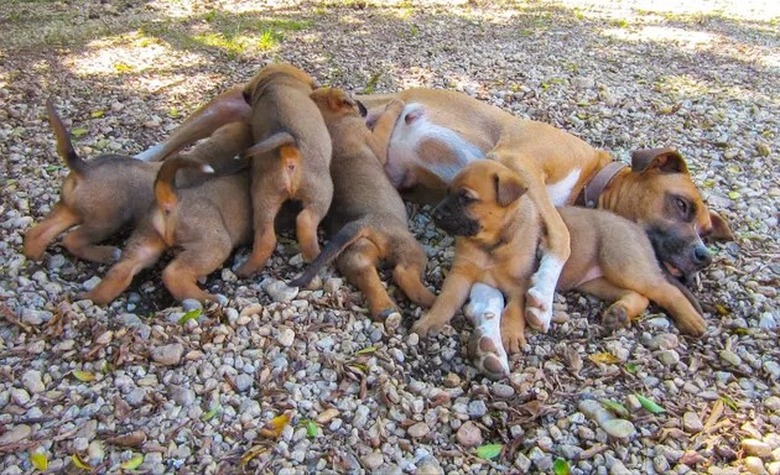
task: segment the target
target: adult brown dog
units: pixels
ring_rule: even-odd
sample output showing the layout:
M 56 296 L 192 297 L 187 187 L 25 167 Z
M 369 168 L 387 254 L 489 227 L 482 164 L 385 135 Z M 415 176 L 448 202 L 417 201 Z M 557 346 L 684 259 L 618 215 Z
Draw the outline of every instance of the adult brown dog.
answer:
M 506 112 L 458 92 L 427 89 L 410 89 L 394 94 L 356 97 L 371 108 L 368 119 L 370 125 L 391 99 L 400 98 L 406 105 L 391 137 L 385 169 L 393 184 L 402 189 L 423 189 L 425 196 L 439 195 L 467 163 L 483 158 L 492 158 L 528 176 L 528 193 L 538 205 L 546 236 L 538 269 L 532 278 L 526 301 L 526 315 L 531 323 L 545 330 L 549 326 L 555 285 L 570 251 L 568 231 L 554 206 L 572 205 L 580 194 L 585 205 L 608 210 L 639 223 L 648 233 L 659 260 L 673 273 L 687 280 L 711 262 L 711 257 L 701 238 L 733 239 L 728 225 L 719 215 L 708 210 L 690 177 L 684 160 L 675 150 L 663 149 L 640 151 L 634 155 L 631 168 L 621 167 L 607 152 L 596 149 L 570 134 L 543 123 L 519 119 Z M 234 92 L 229 91 L 201 109 L 159 147 L 174 148 L 185 145 L 188 137 L 206 134 L 217 124 L 234 120 L 244 114 L 235 108 Z
M 251 238 L 251 207 L 248 173 L 237 173 L 215 177 L 199 185 L 179 190 L 173 185 L 177 170 L 188 168 L 211 174 L 214 169 L 191 156 L 202 156 L 207 152 L 213 154 L 218 152 L 232 159 L 253 143 L 251 131 L 246 124 L 237 122 L 222 127 L 208 140 L 195 147 L 190 157 L 177 157 L 167 160 L 161 167 L 154 184 L 155 203 L 130 237 L 120 260 L 109 271 L 105 278 L 94 288 L 82 296 L 100 305 L 109 303 L 125 290 L 139 271 L 154 264 L 166 249 L 178 248 L 179 252 L 163 271 L 162 280 L 175 299 L 217 300 L 216 296 L 208 293 L 198 287 L 197 280 L 216 270 L 237 246 L 248 243 Z
M 544 239 L 539 208 L 527 192 L 528 178 L 512 171 L 498 162 L 485 160 L 469 164 L 452 180 L 446 197 L 435 210 L 433 217 L 438 226 L 456 237 L 455 258 L 432 309 L 413 325 L 413 330 L 422 336 L 435 332 L 448 322 L 466 299 L 474 283 L 482 282 L 500 289 L 507 297 L 507 305 L 503 313 L 501 331 L 505 347 L 510 351 L 516 351 L 525 342 L 523 308 L 535 261 L 538 244 Z M 564 207 L 559 210 L 572 238 L 572 252 L 563 269 L 557 288 L 563 291 L 575 288 L 613 302 L 605 311 L 603 317 L 605 325 L 610 328 L 624 326 L 647 307 L 650 299 L 669 311 L 682 331 L 696 336 L 705 331 L 705 322 L 694 299 L 680 283 L 664 273 L 657 261 L 649 239 L 640 226 L 612 213 L 578 207 Z M 486 345 L 479 350 L 493 350 Z
M 246 152 L 252 159 L 252 193 L 254 220 L 254 240 L 251 255 L 237 270 L 238 275 L 246 277 L 263 267 L 275 248 L 277 241 L 274 226 L 274 220 L 285 202 L 292 200 L 301 201 L 302 209 L 296 217 L 296 234 L 304 260 L 311 261 L 320 253 L 317 237 L 317 227 L 327 212 L 332 199 L 333 185 L 329 171 L 332 150 L 330 137 L 320 112 L 309 96 L 317 84 L 307 73 L 289 64 L 280 63 L 266 66 L 246 85 L 243 95 L 252 108 L 252 132 L 257 141 L 276 141 L 280 147 L 276 150 L 264 152 L 251 149 Z
M 358 287 L 366 297 L 371 314 L 376 319 L 382 319 L 395 310 L 396 306 L 383 286 L 376 269 L 377 264 L 383 259 L 391 262 L 394 280 L 407 296 L 417 304 L 428 307 L 433 303 L 434 295 L 420 280 L 427 263 L 425 252 L 408 229 L 406 208 L 399 194 L 388 180 L 382 168 L 390 135 L 404 105 L 399 101 L 391 101 L 375 125 L 373 132 L 367 128 L 356 103 L 341 89 L 323 88 L 314 91 L 311 96 L 321 111 L 333 142 L 333 154 L 331 172 L 334 184 L 333 203 L 325 221 L 332 238 L 323 251 L 305 271 L 289 285 L 296 286 L 306 285 L 326 263 L 338 256 L 338 267 L 350 282 Z

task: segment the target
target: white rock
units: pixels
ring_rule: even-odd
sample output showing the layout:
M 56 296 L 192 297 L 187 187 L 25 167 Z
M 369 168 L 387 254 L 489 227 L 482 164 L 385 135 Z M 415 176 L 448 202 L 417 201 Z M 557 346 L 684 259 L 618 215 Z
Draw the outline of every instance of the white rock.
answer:
M 42 393 L 45 389 L 45 386 L 42 380 L 41 372 L 36 370 L 28 370 L 23 374 L 21 379 L 23 384 L 31 394 L 36 394 Z
M 285 347 L 290 347 L 294 342 L 295 337 L 295 333 L 292 329 L 285 327 L 280 330 L 278 335 L 277 340 L 279 344 Z
M 297 295 L 299 290 L 295 287 L 289 287 L 284 281 L 277 280 L 266 285 L 264 289 L 274 302 L 288 302 L 293 300 Z
M 756 475 L 764 475 L 768 474 L 767 470 L 764 466 L 763 461 L 759 457 L 753 456 L 749 456 L 744 458 L 745 467 L 751 474 Z
M 407 429 L 407 432 L 409 436 L 416 439 L 424 437 L 429 433 L 430 429 L 425 422 L 419 422 L 414 424 Z
M 183 356 L 184 348 L 181 343 L 173 343 L 154 348 L 152 351 L 152 359 L 156 362 L 167 366 L 171 366 L 179 364 Z
M 752 455 L 763 458 L 771 456 L 772 449 L 770 445 L 762 441 L 755 439 L 748 438 L 750 439 L 744 439 L 741 444 L 746 453 Z

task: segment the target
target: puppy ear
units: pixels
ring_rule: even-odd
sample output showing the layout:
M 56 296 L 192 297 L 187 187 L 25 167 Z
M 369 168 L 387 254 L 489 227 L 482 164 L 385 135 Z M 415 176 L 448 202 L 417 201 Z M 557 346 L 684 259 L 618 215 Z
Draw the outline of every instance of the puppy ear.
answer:
M 364 104 L 358 100 L 354 100 L 357 106 L 361 117 L 366 118 L 368 114 L 368 111 Z
M 251 93 L 248 89 L 248 87 L 243 89 L 242 94 L 244 100 L 247 104 L 251 106 Z
M 522 196 L 527 189 L 521 184 L 517 178 L 508 174 L 497 174 L 493 174 L 493 178 L 496 194 L 496 202 L 502 207 L 507 207 Z
M 687 164 L 679 152 L 672 148 L 658 148 L 654 149 L 647 149 L 637 150 L 632 152 L 632 171 L 639 173 L 652 169 L 658 169 L 663 172 L 672 173 L 688 173 Z
M 714 211 L 710 211 L 710 217 L 713 227 L 712 232 L 709 236 L 711 239 L 727 241 L 733 241 L 735 238 L 727 221 Z

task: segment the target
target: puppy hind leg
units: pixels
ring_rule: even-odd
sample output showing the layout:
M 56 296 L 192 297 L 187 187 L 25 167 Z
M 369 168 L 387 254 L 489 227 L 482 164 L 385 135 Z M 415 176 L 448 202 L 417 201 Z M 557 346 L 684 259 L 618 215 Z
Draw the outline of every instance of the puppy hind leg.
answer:
M 223 264 L 229 256 L 232 249 L 229 240 L 220 236 L 204 239 L 202 246 L 187 249 L 178 254 L 164 270 L 162 274 L 163 282 L 173 297 L 179 301 L 187 299 L 194 299 L 204 302 L 208 300 L 216 301 L 216 297 L 200 288 L 197 283 L 198 278 L 209 275 Z
M 254 221 L 254 235 L 253 248 L 251 253 L 247 260 L 236 269 L 235 273 L 240 277 L 247 278 L 264 267 L 267 261 L 273 253 L 277 243 L 277 239 L 274 226 L 274 221 L 276 216 L 281 208 L 283 201 L 279 200 L 265 200 L 261 199 L 259 204 L 253 203 Z
M 434 304 L 435 296 L 424 284 L 422 279 L 427 263 L 427 258 L 423 250 L 415 240 L 405 245 L 412 247 L 400 255 L 399 261 L 394 268 L 393 275 L 394 280 L 408 298 L 420 306 L 428 308 Z
M 303 258 L 305 262 L 310 262 L 314 260 L 320 252 L 320 248 L 317 236 L 317 227 L 325 215 L 318 210 L 312 207 L 305 207 L 298 215 L 296 219 L 296 235 L 301 251 Z
M 41 259 L 46 248 L 58 235 L 81 222 L 81 218 L 71 210 L 61 203 L 57 203 L 49 214 L 44 220 L 33 227 L 25 233 L 23 249 L 24 255 L 30 259 L 37 261 Z
M 95 304 L 104 305 L 109 303 L 127 289 L 135 275 L 141 270 L 154 264 L 166 248 L 164 241 L 156 236 L 145 236 L 141 238 L 131 239 L 120 261 L 113 266 L 97 286 L 81 296 L 84 298 L 92 300 Z
M 622 327 L 628 326 L 631 320 L 639 315 L 647 308 L 649 301 L 646 297 L 636 291 L 621 287 L 604 278 L 599 278 L 588 282 L 579 286 L 578 289 L 584 292 L 613 303 L 604 311 L 602 319 L 605 327 L 612 331 Z
M 113 229 L 107 229 L 84 224 L 67 234 L 63 239 L 63 244 L 70 253 L 78 257 L 92 262 L 105 263 L 111 263 L 119 259 L 121 253 L 118 247 L 112 246 L 94 244 L 101 242 L 112 234 Z
M 396 305 L 388 294 L 380 279 L 376 266 L 379 260 L 380 250 L 368 239 L 361 238 L 348 247 L 337 260 L 338 267 L 347 280 L 358 288 L 366 298 L 370 312 L 375 321 L 382 320 L 397 309 Z

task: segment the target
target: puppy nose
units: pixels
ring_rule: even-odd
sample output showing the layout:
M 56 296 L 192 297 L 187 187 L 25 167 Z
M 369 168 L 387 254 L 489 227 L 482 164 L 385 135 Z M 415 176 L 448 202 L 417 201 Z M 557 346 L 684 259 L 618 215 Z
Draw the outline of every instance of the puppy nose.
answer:
M 704 267 L 710 264 L 712 260 L 712 257 L 707 247 L 702 244 L 699 244 L 694 248 L 693 253 L 693 257 L 694 261 L 697 266 Z

